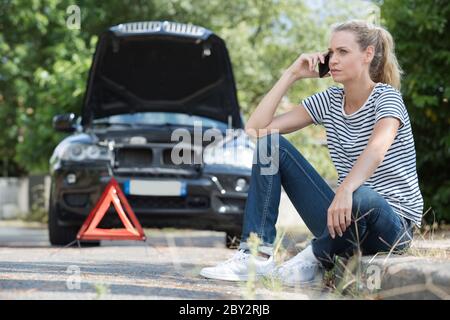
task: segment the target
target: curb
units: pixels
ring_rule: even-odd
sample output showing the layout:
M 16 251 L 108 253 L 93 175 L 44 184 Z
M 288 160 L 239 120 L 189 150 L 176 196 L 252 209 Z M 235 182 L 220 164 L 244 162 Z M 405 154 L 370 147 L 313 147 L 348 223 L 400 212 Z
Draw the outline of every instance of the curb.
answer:
M 450 261 L 419 257 L 409 256 L 390 256 L 387 260 L 385 256 L 379 256 L 374 259 L 364 256 L 362 260 L 363 271 L 372 266 L 376 266 L 380 268 L 381 281 L 379 290 L 376 293 L 376 297 L 380 299 L 410 299 L 431 300 L 441 299 L 450 300 Z

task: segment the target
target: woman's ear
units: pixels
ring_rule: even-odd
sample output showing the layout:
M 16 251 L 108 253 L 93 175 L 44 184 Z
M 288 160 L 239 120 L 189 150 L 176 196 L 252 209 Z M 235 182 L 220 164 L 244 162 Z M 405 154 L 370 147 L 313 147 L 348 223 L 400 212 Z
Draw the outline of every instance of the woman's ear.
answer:
M 374 51 L 375 53 L 374 46 L 372 45 L 370 45 L 366 48 L 365 53 L 365 59 L 364 57 L 365 62 L 369 64 L 372 60 L 374 56 Z

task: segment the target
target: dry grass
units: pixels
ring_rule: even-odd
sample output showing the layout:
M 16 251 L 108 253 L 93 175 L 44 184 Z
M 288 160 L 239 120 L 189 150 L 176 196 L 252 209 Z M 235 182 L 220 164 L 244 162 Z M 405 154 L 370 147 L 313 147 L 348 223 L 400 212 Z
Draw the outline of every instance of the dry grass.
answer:
M 319 291 L 328 292 L 330 297 L 338 299 L 384 299 L 415 292 L 429 291 L 441 299 L 449 299 L 448 294 L 434 284 L 431 278 L 427 275 L 425 283 L 384 290 L 379 286 L 374 286 L 373 275 L 367 272 L 370 266 L 380 266 L 380 276 L 378 280 L 380 285 L 385 271 L 384 266 L 393 256 L 395 247 L 400 244 L 398 241 L 388 247 L 392 248 L 387 252 L 377 254 L 371 257 L 368 262 L 363 263 L 362 258 L 359 235 L 355 234 L 355 254 L 346 260 L 338 256 L 335 260 L 335 267 L 331 270 L 325 272 L 321 288 L 315 288 Z M 413 245 L 404 251 L 402 256 L 410 256 L 443 260 L 449 259 L 450 249 L 428 246 L 442 240 L 449 240 L 450 226 L 438 226 L 436 222 L 414 230 L 414 238 Z M 275 258 L 278 263 L 288 260 L 292 255 L 293 251 L 283 247 L 283 240 L 291 242 L 298 238 L 297 233 L 306 231 L 296 228 L 279 230 L 275 248 Z M 280 283 L 273 279 L 264 279 L 260 282 L 265 287 L 281 294 L 286 288 Z M 310 241 L 313 235 L 308 235 L 304 241 L 295 244 L 295 251 L 301 251 Z M 384 257 L 383 264 L 372 264 L 375 258 Z M 431 207 L 425 214 L 432 212 Z M 419 242 L 422 246 L 414 246 Z M 362 218 L 360 216 L 355 223 Z

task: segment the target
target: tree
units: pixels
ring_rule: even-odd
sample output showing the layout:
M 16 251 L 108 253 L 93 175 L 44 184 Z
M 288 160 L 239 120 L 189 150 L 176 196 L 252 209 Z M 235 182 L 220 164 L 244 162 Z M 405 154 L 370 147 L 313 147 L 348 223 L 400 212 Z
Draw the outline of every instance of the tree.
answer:
M 98 35 L 110 26 L 129 21 L 156 20 L 170 20 L 201 25 L 213 31 L 225 40 L 230 54 L 237 85 L 239 101 L 244 114 L 248 116 L 284 71 L 301 53 L 320 50 L 327 45 L 329 24 L 352 17 L 363 17 L 370 3 L 359 1 L 348 2 L 343 0 L 325 1 L 314 8 L 308 0 L 251 0 L 233 1 L 211 0 L 145 0 L 77 1 L 81 14 L 81 29 L 75 30 L 69 29 L 66 24 L 68 16 L 66 10 L 74 2 L 67 0 L 43 0 L 23 1 L 3 0 L 0 5 L 0 140 L 1 165 L 3 174 L 44 173 L 48 171 L 48 160 L 54 147 L 65 135 L 53 132 L 51 121 L 55 114 L 73 112 L 79 115 L 88 72 Z M 336 175 L 325 147 L 308 144 L 311 136 L 324 137 L 324 129 L 310 127 L 289 137 L 295 144 L 301 144 L 305 154 L 309 155 L 321 174 L 330 178 Z M 303 80 L 291 89 L 286 97 L 294 104 L 298 105 L 301 99 L 331 85 L 333 80 Z
M 0 151 L 5 163 L 14 162 L 29 172 L 45 172 L 48 168 L 48 158 L 57 142 L 61 139 L 62 135 L 54 132 L 51 126 L 52 115 L 77 110 L 80 105 L 85 85 L 86 73 L 89 66 L 95 37 L 91 37 L 87 43 L 79 36 L 80 30 L 68 30 L 65 24 L 65 9 L 68 5 L 60 4 L 58 0 L 28 1 L 3 1 L 0 12 L 0 56 L 2 60 L 0 84 L 1 99 L 0 118 L 2 122 L 0 129 Z M 11 171 L 15 168 L 7 166 L 3 171 Z
M 435 218 L 439 221 L 450 221 L 450 172 L 447 167 L 450 162 L 450 111 L 448 103 L 450 95 L 450 74 L 446 71 L 450 70 L 450 43 L 447 38 L 450 31 L 449 19 L 450 13 L 450 2 L 442 0 L 425 1 L 411 0 L 390 0 L 383 4 L 381 13 L 383 21 L 390 31 L 395 39 L 397 56 L 405 74 L 402 84 L 402 94 L 410 116 L 415 140 L 417 164 L 420 186 L 425 202 L 425 210 L 431 209 L 434 214 L 427 214 L 426 219 L 431 222 Z

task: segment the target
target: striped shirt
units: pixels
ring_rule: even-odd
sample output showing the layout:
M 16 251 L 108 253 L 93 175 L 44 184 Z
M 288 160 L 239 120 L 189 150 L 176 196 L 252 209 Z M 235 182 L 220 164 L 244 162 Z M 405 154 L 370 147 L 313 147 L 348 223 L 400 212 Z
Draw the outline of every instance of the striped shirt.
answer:
M 362 107 L 352 114 L 347 114 L 344 109 L 344 92 L 343 88 L 335 86 L 304 99 L 302 103 L 316 125 L 323 125 L 326 131 L 327 143 L 332 161 L 338 173 L 338 185 L 340 185 L 353 167 L 358 157 L 367 145 L 375 124 L 380 119 L 386 117 L 394 117 L 400 120 L 401 124 L 394 140 L 381 163 L 374 172 L 370 178 L 365 181 L 363 185 L 370 187 L 381 195 L 390 205 L 396 213 L 412 221 L 420 228 L 423 210 L 423 199 L 419 188 L 416 167 L 416 156 L 414 142 L 408 113 L 400 92 L 388 84 L 376 83 L 375 87 Z

